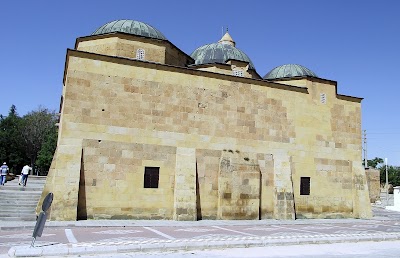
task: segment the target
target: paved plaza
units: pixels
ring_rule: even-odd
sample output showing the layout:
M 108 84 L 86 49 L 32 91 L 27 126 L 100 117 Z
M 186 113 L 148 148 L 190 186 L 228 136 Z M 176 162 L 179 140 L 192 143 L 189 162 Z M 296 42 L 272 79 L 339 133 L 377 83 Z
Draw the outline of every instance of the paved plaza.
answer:
M 179 250 L 197 250 L 221 248 L 274 246 L 281 245 L 316 244 L 343 243 L 371 241 L 385 241 L 400 240 L 400 213 L 386 210 L 378 206 L 373 206 L 374 218 L 369 220 L 353 219 L 315 219 L 287 221 L 283 220 L 237 221 L 172 221 L 160 220 L 156 221 L 140 220 L 97 220 L 58 222 L 54 221 L 48 221 L 41 237 L 36 238 L 34 247 L 30 247 L 32 240 L 32 233 L 36 222 L 21 222 L 3 221 L 0 230 L 0 257 L 50 256 L 58 256 L 90 254 L 112 254 L 130 252 L 164 251 Z

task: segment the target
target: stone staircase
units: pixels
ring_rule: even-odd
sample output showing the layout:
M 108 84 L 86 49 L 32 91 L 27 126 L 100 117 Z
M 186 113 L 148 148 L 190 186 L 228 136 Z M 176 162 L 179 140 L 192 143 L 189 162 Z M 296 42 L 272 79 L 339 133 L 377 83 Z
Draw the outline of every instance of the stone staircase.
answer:
M 0 186 L 0 224 L 2 220 L 3 221 L 36 221 L 36 207 L 41 195 L 46 180 L 46 176 L 37 176 L 29 175 L 26 188 L 18 184 L 18 177 L 12 180 L 7 182 L 4 186 Z

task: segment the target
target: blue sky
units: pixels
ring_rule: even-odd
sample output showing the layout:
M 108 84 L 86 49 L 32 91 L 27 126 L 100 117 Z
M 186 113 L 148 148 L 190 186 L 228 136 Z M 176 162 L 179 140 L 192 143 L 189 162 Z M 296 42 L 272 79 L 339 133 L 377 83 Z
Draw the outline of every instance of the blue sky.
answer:
M 116 19 L 130 19 L 145 22 L 157 28 L 175 45 L 189 55 L 199 46 L 218 41 L 222 35 L 222 29 L 227 27 L 238 48 L 244 51 L 252 60 L 259 74 L 263 76 L 274 67 L 289 63 L 301 64 L 312 70 L 320 77 L 338 82 L 338 93 L 362 98 L 362 129 L 367 130 L 368 158 L 378 157 L 387 158 L 389 165 L 400 165 L 400 119 L 399 78 L 395 76 L 399 73 L 400 47 L 400 0 L 370 1 L 343 0 L 329 1 L 303 0 L 269 1 L 206 0 L 198 1 L 183 0 L 159 1 L 152 0 L 140 1 L 83 1 L 27 1 L 12 0 L 2 2 L 0 21 L 1 26 L 0 49 L 0 114 L 7 115 L 12 104 L 16 105 L 20 116 L 41 106 L 57 111 L 61 94 L 66 48 L 74 48 L 75 38 L 89 35 L 103 24 Z

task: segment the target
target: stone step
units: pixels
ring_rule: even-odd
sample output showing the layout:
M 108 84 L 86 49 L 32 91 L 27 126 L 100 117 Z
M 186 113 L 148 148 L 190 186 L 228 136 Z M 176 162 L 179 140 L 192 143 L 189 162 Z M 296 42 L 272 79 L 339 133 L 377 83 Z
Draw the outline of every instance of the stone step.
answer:
M 36 206 L 36 205 L 34 206 L 17 206 L 19 207 L 11 206 L 2 206 L 0 212 L 10 212 L 8 213 L 15 212 L 24 212 L 29 211 L 27 212 L 32 212 L 32 208 L 35 208 Z
M 3 218 L 13 217 L 24 216 L 36 216 L 34 212 L 33 214 L 32 211 L 28 211 L 24 212 L 26 211 L 16 212 L 17 211 L 10 212 L 0 211 L 0 217 Z
M 13 186 L 8 187 L 2 186 L 4 187 L 0 187 L 0 193 L 4 191 L 22 192 L 27 191 L 37 192 L 41 192 L 43 191 L 43 187 L 31 187 Z
M 37 200 L 35 199 L 40 198 L 41 194 L 37 193 L 18 193 L 18 196 L 12 197 L 9 196 L 11 195 L 0 195 L 0 199 L 2 199 L 0 203 L 6 201 L 6 200 L 9 201 L 15 200 L 13 201 L 26 200 Z
M 21 201 L 9 202 L 3 203 L 0 209 L 0 211 L 3 210 L 3 207 L 11 207 L 17 206 L 31 207 L 29 208 L 35 207 L 37 206 L 37 202 L 39 202 L 35 200 L 31 200 L 29 201 Z
M 33 200 L 39 198 L 40 198 L 41 194 L 40 192 L 29 193 L 23 192 L 17 192 L 19 193 L 14 193 L 12 194 L 16 196 L 12 196 L 8 194 L 0 194 L 0 197 L 1 201 L 0 203 L 6 201 L 7 200 Z
M 7 199 L 2 201 L 2 205 L 11 204 L 24 204 L 37 203 L 37 201 L 38 201 L 40 197 L 36 197 L 38 198 L 21 199 Z
M 30 176 L 28 178 L 28 182 L 45 182 L 46 180 L 47 179 L 38 178 Z M 9 178 L 6 182 L 17 182 L 19 181 L 19 177 L 15 177 L 15 178 L 10 180 Z
M 42 191 L 44 186 L 37 185 L 33 186 L 27 186 L 25 187 L 17 185 L 5 185 L 0 187 L 0 192 L 9 190 L 16 191 Z
M 18 176 L 14 179 L 7 182 L 4 186 L 0 186 L 0 221 L 10 220 L 21 221 L 36 221 L 36 210 L 37 204 L 40 198 L 46 181 L 46 177 L 39 177 L 30 175 L 28 178 L 27 186 L 25 187 L 18 185 Z
M 0 203 L 5 201 L 6 200 L 34 200 L 38 198 L 40 198 L 41 194 L 38 193 L 40 192 L 31 193 L 17 192 L 19 193 L 14 193 L 15 196 L 11 196 L 6 194 L 7 195 L 0 195 L 1 202 Z
M 32 180 L 29 176 L 27 183 L 27 184 L 32 183 L 43 183 L 47 181 L 45 180 L 38 179 L 32 178 Z M 16 179 L 6 181 L 6 184 L 18 183 L 19 182 L 18 178 L 14 178 Z
M 31 189 L 34 188 L 38 188 L 42 189 L 43 188 L 45 184 L 33 183 L 29 184 L 29 182 L 26 186 L 20 185 L 19 186 L 18 182 L 14 184 L 9 182 L 4 185 L 5 186 L 0 186 L 0 188 L 5 189 L 25 188 Z
M 5 219 L 2 220 L 14 221 L 36 221 L 36 215 L 23 215 L 25 216 L 20 216 L 8 217 Z M 1 222 L 2 219 L 0 219 Z
M 18 186 L 20 187 L 11 187 L 13 186 L 7 187 L 3 186 L 1 187 L 0 188 L 0 194 L 4 193 L 5 194 L 9 194 L 13 193 L 17 194 L 25 192 L 31 193 L 35 193 L 42 192 L 43 190 L 43 188 L 38 188 L 40 187 L 34 188 L 24 187 Z
M 36 201 L 40 198 L 40 194 L 34 193 L 36 194 L 20 194 L 20 196 L 18 196 L 10 198 L 10 196 L 8 195 L 3 195 L 5 196 L 0 195 L 0 200 L 1 198 L 0 205 L 1 207 L 1 203 L 12 203 L 17 202 L 32 201 Z
M 38 199 L 39 201 L 40 196 L 35 196 L 35 198 L 28 198 L 30 199 L 22 198 L 6 199 L 1 202 L 3 205 L 8 204 L 14 204 L 19 203 L 24 204 L 37 203 Z

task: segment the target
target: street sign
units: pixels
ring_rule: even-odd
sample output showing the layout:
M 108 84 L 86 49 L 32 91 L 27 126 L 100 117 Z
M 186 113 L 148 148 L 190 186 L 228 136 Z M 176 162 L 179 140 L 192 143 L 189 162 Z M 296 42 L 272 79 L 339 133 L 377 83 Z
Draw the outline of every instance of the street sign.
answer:
M 50 207 L 52 203 L 53 199 L 53 193 L 49 193 L 45 198 L 42 205 L 42 210 L 39 215 L 32 235 L 33 239 L 32 240 L 31 247 L 33 247 L 37 236 L 41 237 L 45 224 L 47 217 L 46 211 L 47 213 L 47 211 Z
M 47 212 L 51 205 L 53 200 L 53 193 L 49 193 L 45 198 L 42 205 L 42 211 Z

